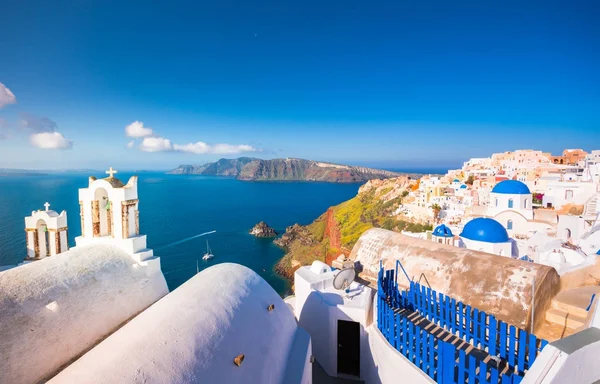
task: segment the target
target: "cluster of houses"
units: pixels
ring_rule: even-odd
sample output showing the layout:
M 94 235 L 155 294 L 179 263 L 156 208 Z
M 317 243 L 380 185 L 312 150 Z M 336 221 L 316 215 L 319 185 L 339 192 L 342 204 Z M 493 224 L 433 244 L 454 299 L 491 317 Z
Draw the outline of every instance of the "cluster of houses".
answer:
M 566 149 L 561 157 L 534 150 L 521 150 L 496 154 L 486 158 L 474 158 L 464 163 L 461 169 L 452 170 L 443 176 L 424 176 L 397 212 L 419 220 L 436 223 L 431 233 L 418 235 L 436 242 L 539 263 L 555 267 L 559 273 L 582 263 L 592 263 L 600 250 L 600 150 L 594 150 L 588 153 L 580 149 Z

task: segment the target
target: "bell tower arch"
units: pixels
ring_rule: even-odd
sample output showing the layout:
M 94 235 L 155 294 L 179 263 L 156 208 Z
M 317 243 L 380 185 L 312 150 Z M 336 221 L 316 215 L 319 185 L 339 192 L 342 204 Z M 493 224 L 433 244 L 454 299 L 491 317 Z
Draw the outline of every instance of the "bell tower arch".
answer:
M 109 177 L 98 179 L 93 176 L 89 177 L 88 187 L 79 190 L 80 211 L 82 235 L 76 238 L 77 247 L 96 242 L 110 242 L 120 247 L 129 253 L 137 260 L 142 261 L 153 256 L 153 251 L 146 248 L 146 235 L 140 235 L 139 228 L 139 203 L 137 189 L 138 176 L 131 176 L 126 185 L 114 176 L 118 172 L 111 167 L 106 173 Z
M 45 209 L 39 209 L 36 211 L 32 211 L 31 215 L 25 218 L 26 243 L 27 247 L 27 255 L 24 261 L 33 261 L 43 259 L 43 258 L 59 254 L 68 250 L 68 238 L 67 215 L 66 211 L 63 211 L 59 214 L 54 211 L 49 209 L 50 205 L 47 201 L 44 205 Z

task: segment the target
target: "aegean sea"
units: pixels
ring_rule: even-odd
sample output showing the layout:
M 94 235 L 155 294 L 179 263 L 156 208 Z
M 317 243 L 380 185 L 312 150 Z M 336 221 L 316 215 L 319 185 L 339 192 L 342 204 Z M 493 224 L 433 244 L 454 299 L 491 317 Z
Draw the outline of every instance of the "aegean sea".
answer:
M 170 175 L 159 173 L 141 172 L 138 186 L 141 234 L 148 235 L 148 245 L 161 260 L 161 267 L 171 291 L 186 281 L 196 273 L 197 267 L 201 270 L 216 263 L 233 262 L 248 266 L 269 282 L 278 293 L 285 296 L 290 290 L 289 282 L 273 271 L 273 266 L 285 253 L 269 239 L 255 238 L 247 232 L 262 219 L 282 235 L 288 225 L 310 223 L 327 209 L 355 196 L 360 184 L 313 183 L 309 182 L 248 182 L 222 177 Z M 81 234 L 79 210 L 78 189 L 87 187 L 89 173 L 65 173 L 42 176 L 0 176 L 0 266 L 21 263 L 26 255 L 24 220 L 33 210 L 44 209 L 44 202 L 50 202 L 50 209 L 58 211 L 67 210 L 69 246 L 75 246 L 75 237 Z M 202 261 L 207 239 L 215 257 L 208 261 Z M 114 175 L 126 183 L 132 173 L 123 172 Z M 217 231 L 204 236 L 194 236 L 211 231 Z M 105 177 L 100 174 L 93 174 L 97 177 Z

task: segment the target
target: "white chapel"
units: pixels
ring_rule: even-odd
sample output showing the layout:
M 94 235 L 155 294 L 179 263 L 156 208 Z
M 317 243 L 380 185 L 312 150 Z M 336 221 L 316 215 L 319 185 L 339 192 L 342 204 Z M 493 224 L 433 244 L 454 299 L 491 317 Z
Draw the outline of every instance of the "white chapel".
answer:
M 45 210 L 32 211 L 31 216 L 25 217 L 25 224 L 27 251 L 25 262 L 39 260 L 49 256 L 57 255 L 68 250 L 68 237 L 67 214 L 64 210 L 59 214 L 54 211 L 49 209 L 50 205 L 47 201 L 44 205 Z
M 114 176 L 117 172 L 111 168 L 107 171 L 108 177 L 101 179 L 90 177 L 88 187 L 79 190 L 79 198 L 82 235 L 75 239 L 77 246 L 83 246 L 91 244 L 110 243 L 116 245 L 132 256 L 139 262 L 153 258 L 153 251 L 146 248 L 146 235 L 140 235 L 139 220 L 139 203 L 137 189 L 138 176 L 132 176 L 126 185 Z

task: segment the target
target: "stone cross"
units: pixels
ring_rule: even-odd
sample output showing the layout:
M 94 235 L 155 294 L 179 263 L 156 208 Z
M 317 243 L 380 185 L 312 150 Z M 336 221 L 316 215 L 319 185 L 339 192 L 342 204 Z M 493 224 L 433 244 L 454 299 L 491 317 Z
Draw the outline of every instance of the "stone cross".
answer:
M 45 210 L 48 211 L 50 206 L 51 205 L 47 202 L 43 205 L 45 206 Z
M 110 168 L 107 172 L 106 170 L 106 174 L 108 174 L 110 178 L 114 177 L 113 174 L 119 173 L 111 167 Z

